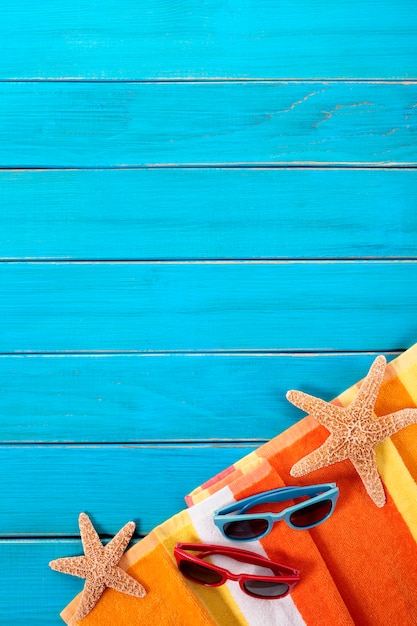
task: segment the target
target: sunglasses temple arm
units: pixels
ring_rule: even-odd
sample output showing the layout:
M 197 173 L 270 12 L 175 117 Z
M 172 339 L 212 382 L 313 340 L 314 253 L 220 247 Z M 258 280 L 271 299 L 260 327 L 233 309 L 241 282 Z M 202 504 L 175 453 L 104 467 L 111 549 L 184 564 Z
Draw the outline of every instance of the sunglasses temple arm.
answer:
M 230 557 L 237 561 L 265 567 L 269 569 L 279 571 L 280 576 L 286 576 L 299 577 L 299 570 L 273 562 L 266 558 L 253 552 L 232 548 L 225 546 L 207 546 L 205 550 L 196 555 L 199 558 L 203 558 L 212 555 L 217 554 Z
M 311 495 L 317 495 L 323 491 L 323 488 L 328 488 L 328 485 L 312 485 L 314 486 L 299 487 L 295 486 L 291 487 L 282 488 L 259 494 L 252 496 L 240 502 L 240 503 L 239 512 L 241 514 L 253 507 L 259 504 L 270 502 L 281 502 L 293 498 Z M 222 514 L 227 511 L 222 510 Z
M 299 570 L 271 561 L 259 555 L 259 556 L 251 552 L 250 557 L 250 561 L 252 564 L 271 569 L 276 576 L 278 571 L 279 573 L 278 575 L 285 577 L 299 577 L 300 573 Z M 244 557 L 239 558 L 235 555 L 233 558 L 239 561 L 244 562 L 249 562 L 249 557 L 244 558 Z
M 293 568 L 276 563 L 257 555 L 253 553 L 250 553 L 250 556 L 238 555 L 234 554 L 233 557 L 236 560 L 241 562 L 248 563 L 270 569 L 274 572 L 276 576 L 278 571 L 280 573 L 278 575 L 285 577 L 299 577 L 300 571 Z
M 263 493 L 257 494 L 231 504 L 230 506 L 223 507 L 214 513 L 216 514 L 223 515 L 236 512 L 241 513 L 259 504 L 266 502 L 280 502 L 288 499 L 294 495 L 294 490 L 299 491 L 299 487 L 289 487 L 285 488 L 281 488 Z

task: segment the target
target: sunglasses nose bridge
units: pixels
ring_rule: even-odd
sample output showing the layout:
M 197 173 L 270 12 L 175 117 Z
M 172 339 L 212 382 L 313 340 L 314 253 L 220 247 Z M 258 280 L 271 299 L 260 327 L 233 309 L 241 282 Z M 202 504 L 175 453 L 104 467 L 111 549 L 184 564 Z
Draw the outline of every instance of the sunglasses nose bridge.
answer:
M 247 589 L 245 587 L 245 583 L 247 579 L 247 577 L 241 576 L 238 581 L 240 589 L 247 595 L 251 597 L 253 597 L 251 593 L 249 593 Z
M 239 583 L 241 587 L 243 583 L 245 578 L 246 577 L 242 574 L 234 574 L 233 572 L 227 571 L 227 579 L 232 581 L 239 582 Z

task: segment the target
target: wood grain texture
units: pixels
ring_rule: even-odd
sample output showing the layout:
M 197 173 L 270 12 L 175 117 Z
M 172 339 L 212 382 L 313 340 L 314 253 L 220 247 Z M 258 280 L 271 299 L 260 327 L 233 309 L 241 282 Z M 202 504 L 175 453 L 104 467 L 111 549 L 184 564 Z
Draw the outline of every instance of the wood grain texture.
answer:
M 97 532 L 115 533 L 126 521 L 135 520 L 139 534 L 148 533 L 152 528 L 186 507 L 183 497 L 190 491 L 256 448 L 255 444 L 236 444 L 176 445 L 167 446 L 157 445 L 140 446 L 132 444 L 116 445 L 64 446 L 0 446 L 0 460 L 3 476 L 8 478 L 2 481 L 2 498 L 7 504 L 0 512 L 0 532 L 1 536 L 79 536 L 78 515 L 83 510 L 97 520 Z
M 65 83 L 7 83 L 0 83 L 0 165 L 4 167 L 52 167 L 143 166 L 167 164 L 245 164 L 325 163 L 416 164 L 415 122 L 417 114 L 417 84 L 310 83 L 222 83 L 144 84 L 122 83 L 99 84 Z
M 217 350 L 396 350 L 412 344 L 416 334 L 417 275 L 415 262 L 335 262 L 185 263 L 3 263 L 0 267 L 0 291 L 7 296 L 0 302 L 0 352 L 82 351 Z
M 237 77 L 334 78 L 416 78 L 416 54 L 417 20 L 413 2 L 400 0 L 394 4 L 385 0 L 364 3 L 359 0 L 329 4 L 326 0 L 301 0 L 296 3 L 286 0 L 277 3 L 269 0 L 176 2 L 172 0 L 153 0 L 149 2 L 126 0 L 62 0 L 58 3 L 42 0 L 35 3 L 3 0 L 0 27 L 2 50 L 1 78 L 51 78 L 128 79 Z
M 82 580 L 74 577 L 64 576 L 52 571 L 48 566 L 49 561 L 62 556 L 75 556 L 83 553 L 81 542 L 75 539 L 47 539 L 43 540 L 0 540 L 0 561 L 3 565 L 0 571 L 0 623 L 16 626 L 26 626 L 30 624 L 38 624 L 44 626 L 62 626 L 63 622 L 59 615 L 64 606 L 72 600 L 74 596 L 82 590 L 84 584 Z
M 142 170 L 104 170 L 0 171 L 0 254 L 3 259 L 74 259 L 115 260 L 303 258 L 417 257 L 417 175 L 415 170 L 363 170 L 189 169 L 146 169 Z
M 0 436 L 2 442 L 131 442 L 183 440 L 193 441 L 228 440 L 268 440 L 300 419 L 304 415 L 285 399 L 287 389 L 297 388 L 329 400 L 364 376 L 376 354 L 256 354 L 252 355 L 202 354 L 176 355 L 66 355 L 0 356 Z

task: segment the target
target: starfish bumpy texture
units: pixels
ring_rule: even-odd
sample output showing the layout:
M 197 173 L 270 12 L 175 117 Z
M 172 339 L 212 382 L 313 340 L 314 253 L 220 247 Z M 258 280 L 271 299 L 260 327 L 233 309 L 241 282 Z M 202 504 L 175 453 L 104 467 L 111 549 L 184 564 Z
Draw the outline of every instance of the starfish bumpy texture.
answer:
M 344 408 L 299 391 L 288 391 L 287 398 L 290 402 L 311 415 L 330 432 L 330 436 L 320 447 L 300 460 L 292 467 L 290 474 L 295 477 L 303 476 L 311 472 L 343 460 L 348 459 L 352 462 L 371 498 L 378 507 L 383 507 L 386 501 L 383 485 L 378 473 L 375 448 L 381 442 L 403 428 L 413 423 L 417 423 L 417 409 L 405 409 L 380 417 L 374 417 L 373 411 L 379 390 L 382 383 L 386 366 L 386 358 L 381 355 L 375 359 L 355 398 L 348 407 Z
M 129 543 L 135 529 L 134 521 L 127 523 L 113 538 L 107 545 L 103 546 L 89 518 L 84 512 L 79 515 L 79 524 L 85 556 L 60 558 L 48 563 L 52 569 L 86 579 L 86 581 L 80 602 L 75 615 L 76 620 L 81 620 L 92 610 L 107 587 L 140 598 L 145 596 L 146 592 L 142 585 L 123 570 L 117 565 Z

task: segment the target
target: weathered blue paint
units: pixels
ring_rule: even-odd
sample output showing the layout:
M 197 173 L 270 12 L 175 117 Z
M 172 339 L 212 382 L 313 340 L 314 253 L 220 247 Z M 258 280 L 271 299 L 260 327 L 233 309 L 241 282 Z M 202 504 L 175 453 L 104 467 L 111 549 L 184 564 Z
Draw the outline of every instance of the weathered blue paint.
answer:
M 3 259 L 165 260 L 290 258 L 340 258 L 389 257 L 404 258 L 417 257 L 417 175 L 415 170 L 357 169 L 181 169 L 0 171 L 0 254 Z
M 137 533 L 148 533 L 152 528 L 185 507 L 183 497 L 193 488 L 257 448 L 255 443 L 230 444 L 158 445 L 113 444 L 76 446 L 31 445 L 25 446 L 0 446 L 0 463 L 3 475 L 8 478 L 2 484 L 2 498 L 8 505 L 0 510 L 0 535 L 27 536 L 78 535 L 78 515 L 81 510 L 89 513 L 98 521 L 98 532 L 114 532 L 130 519 L 137 523 Z
M 75 539 L 41 539 L 0 540 L 0 561 L 7 570 L 7 575 L 2 573 L 2 583 L 0 587 L 0 623 L 16 626 L 26 626 L 31 623 L 41 626 L 64 626 L 59 614 L 63 607 L 68 603 L 82 590 L 84 583 L 81 579 L 67 576 L 64 584 L 57 573 L 52 571 L 48 566 L 49 561 L 62 556 L 73 556 L 83 554 L 81 542 Z
M 339 392 L 361 379 L 375 357 L 375 353 L 363 354 L 267 354 L 193 353 L 187 354 L 147 354 L 25 355 L 0 357 L 0 432 L 2 442 L 137 442 L 235 440 L 267 440 L 297 421 L 303 414 L 285 399 L 286 390 L 298 388 L 330 400 Z
M 66 78 L 151 80 L 165 78 L 277 78 L 416 78 L 416 60 L 417 18 L 413 0 L 399 0 L 394 3 L 387 0 L 354 0 L 330 3 L 326 0 L 230 0 L 226 1 L 210 0 L 191 1 L 155 0 L 142 1 L 132 0 L 62 0 L 55 2 L 40 0 L 36 3 L 3 0 L 0 33 L 2 51 L 1 78 L 61 79 Z
M 412 344 L 417 332 L 417 262 L 333 262 L 167 263 L 4 263 L 0 265 L 0 291 L 8 296 L 0 305 L 0 314 L 8 321 L 0 329 L 0 352 L 86 351 L 99 350 L 171 351 L 238 350 L 355 350 L 402 349 Z
M 0 165 L 7 167 L 81 167 L 176 164 L 220 164 L 287 163 L 412 164 L 416 163 L 417 84 L 315 83 L 252 83 L 127 84 L 37 83 L 0 83 Z

